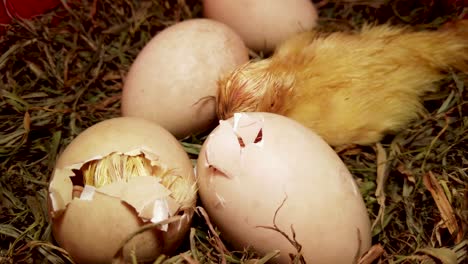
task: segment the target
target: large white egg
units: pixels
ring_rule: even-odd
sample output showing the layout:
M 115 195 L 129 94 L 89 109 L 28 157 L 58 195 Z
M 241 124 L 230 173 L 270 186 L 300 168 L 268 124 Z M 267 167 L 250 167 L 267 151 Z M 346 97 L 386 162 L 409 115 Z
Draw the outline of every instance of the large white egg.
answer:
M 142 117 L 160 124 L 178 138 L 182 138 L 187 136 L 205 131 L 216 122 L 215 99 L 218 79 L 223 75 L 239 65 L 248 61 L 248 50 L 241 39 L 231 28 L 217 21 L 206 19 L 190 19 L 170 26 L 157 34 L 142 50 L 133 63 L 125 79 L 122 96 L 122 116 Z
M 313 3 L 309 0 L 207 0 L 203 0 L 203 13 L 205 17 L 222 22 L 234 29 L 242 38 L 248 47 L 257 51 L 271 51 L 280 43 L 289 37 L 299 32 L 309 30 L 316 26 L 318 18 L 318 13 Z
M 307 128 L 287 117 L 269 113 L 242 113 L 220 123 L 207 138 L 202 147 L 197 164 L 197 174 L 201 201 L 212 221 L 219 229 L 222 237 L 239 250 L 251 247 L 262 255 L 280 249 L 280 257 L 272 262 L 277 263 L 290 263 L 288 254 L 298 254 L 295 246 L 277 231 L 261 227 L 274 227 L 274 219 L 279 229 L 293 239 L 292 227 L 295 233 L 297 242 L 302 246 L 302 254 L 306 263 L 323 264 L 349 264 L 366 252 L 371 246 L 371 229 L 369 216 L 360 192 L 349 170 L 329 145 L 320 137 Z

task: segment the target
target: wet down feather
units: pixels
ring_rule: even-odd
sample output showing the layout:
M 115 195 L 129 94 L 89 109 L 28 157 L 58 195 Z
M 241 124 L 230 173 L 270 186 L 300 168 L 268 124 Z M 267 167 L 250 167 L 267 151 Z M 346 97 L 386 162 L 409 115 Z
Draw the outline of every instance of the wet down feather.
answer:
M 437 30 L 416 31 L 409 28 L 386 25 L 366 25 L 358 32 L 342 32 L 324 33 L 312 31 L 299 34 L 281 44 L 271 57 L 257 61 L 252 61 L 236 69 L 218 81 L 217 112 L 219 119 L 227 119 L 237 112 L 272 112 L 287 116 L 314 130 L 332 146 L 351 144 L 367 145 L 380 141 L 386 133 L 396 132 L 404 128 L 424 110 L 421 100 L 423 94 L 437 90 L 437 82 L 443 79 L 449 71 L 454 70 L 468 72 L 468 20 L 458 22 L 453 26 Z

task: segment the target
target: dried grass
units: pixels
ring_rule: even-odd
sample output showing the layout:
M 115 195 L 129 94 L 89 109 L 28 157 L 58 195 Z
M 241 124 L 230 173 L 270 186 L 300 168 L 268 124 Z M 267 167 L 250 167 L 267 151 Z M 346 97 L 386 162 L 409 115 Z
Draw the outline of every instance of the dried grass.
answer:
M 0 40 L 0 221 L 0 263 L 71 263 L 67 253 L 54 243 L 46 207 L 46 189 L 57 154 L 84 129 L 101 120 L 120 115 L 120 93 L 125 74 L 135 57 L 148 40 L 164 27 L 185 19 L 201 16 L 201 2 L 197 1 L 82 0 L 82 5 L 65 4 L 55 12 L 33 21 L 17 21 Z M 358 182 L 373 222 L 373 240 L 375 247 L 359 263 L 468 263 L 466 233 L 468 221 L 468 103 L 467 76 L 460 73 L 453 73 L 443 82 L 441 91 L 426 97 L 427 114 L 411 124 L 405 131 L 387 138 L 375 147 L 349 147 L 338 151 Z M 366 21 L 391 22 L 397 24 L 410 24 L 417 28 L 436 28 L 448 20 L 468 14 L 461 1 L 414 0 L 410 1 L 379 0 L 375 1 L 340 1 L 324 0 L 316 3 L 320 8 L 320 26 L 323 30 L 354 29 Z M 178 255 L 169 257 L 163 256 L 154 263 L 263 263 L 275 256 L 277 251 L 262 257 L 249 252 L 231 252 L 200 207 L 190 236 Z M 193 137 L 182 142 L 194 159 L 203 139 Z M 53 19 L 53 15 L 60 16 L 60 22 Z

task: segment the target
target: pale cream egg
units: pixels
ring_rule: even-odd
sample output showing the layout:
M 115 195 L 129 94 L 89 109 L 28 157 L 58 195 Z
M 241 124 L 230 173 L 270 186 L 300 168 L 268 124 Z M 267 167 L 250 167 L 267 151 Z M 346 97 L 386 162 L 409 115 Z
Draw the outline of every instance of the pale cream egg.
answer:
M 224 23 L 234 29 L 242 38 L 248 47 L 254 50 L 267 52 L 273 51 L 278 44 L 297 33 L 304 31 L 310 30 L 317 25 L 318 17 L 318 12 L 314 4 L 309 0 L 210 0 L 203 0 L 203 11 L 204 17 L 216 20 Z
M 220 231 L 220 236 L 239 250 L 251 247 L 259 253 L 263 255 L 280 249 L 280 256 L 272 263 L 290 263 L 289 254 L 298 255 L 299 244 L 306 263 L 323 264 L 351 264 L 371 247 L 371 230 L 370 219 L 361 194 L 349 170 L 330 146 L 314 132 L 289 118 L 271 113 L 238 113 L 234 117 L 220 123 L 211 133 L 203 144 L 197 164 L 197 174 L 200 199 L 211 220 Z
M 248 50 L 240 37 L 231 28 L 217 21 L 201 18 L 196 18 L 177 23 L 164 29 L 146 44 L 133 63 L 125 79 L 122 95 L 122 116 L 129 116 L 142 117 L 160 124 L 179 139 L 208 130 L 216 125 L 215 103 L 218 79 L 233 69 L 249 60 Z

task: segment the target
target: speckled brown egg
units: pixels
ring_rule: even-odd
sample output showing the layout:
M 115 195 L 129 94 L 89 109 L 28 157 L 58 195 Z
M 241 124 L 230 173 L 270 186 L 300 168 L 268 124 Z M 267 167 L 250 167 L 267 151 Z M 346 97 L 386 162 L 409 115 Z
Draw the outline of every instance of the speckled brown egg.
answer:
M 218 79 L 236 67 L 248 61 L 248 50 L 240 37 L 229 27 L 219 22 L 210 19 L 196 18 L 177 23 L 164 29 L 146 44 L 132 64 L 124 82 L 121 111 L 123 116 L 129 116 L 142 117 L 155 122 L 161 125 L 178 138 L 182 138 L 208 130 L 216 124 L 215 99 Z
M 219 229 L 222 237 L 239 250 L 250 247 L 262 255 L 280 249 L 280 255 L 273 263 L 289 263 L 289 254 L 298 255 L 299 246 L 306 263 L 322 264 L 329 263 L 351 263 L 369 249 L 371 244 L 370 220 L 358 187 L 348 169 L 331 147 L 320 137 L 309 129 L 286 117 L 269 113 L 237 113 L 234 117 L 220 123 L 211 133 L 203 144 L 197 164 L 197 173 L 200 199 L 212 221 Z
M 178 248 L 190 227 L 196 199 L 196 186 L 192 163 L 180 143 L 165 129 L 151 121 L 130 117 L 120 117 L 99 122 L 80 133 L 65 149 L 58 158 L 49 187 L 49 208 L 53 234 L 58 244 L 68 252 L 76 263 L 110 263 L 114 259 L 128 262 L 134 256 L 140 261 L 152 261 L 161 254 L 171 254 Z M 130 236 L 144 226 L 153 224 L 156 226 L 133 237 Z

